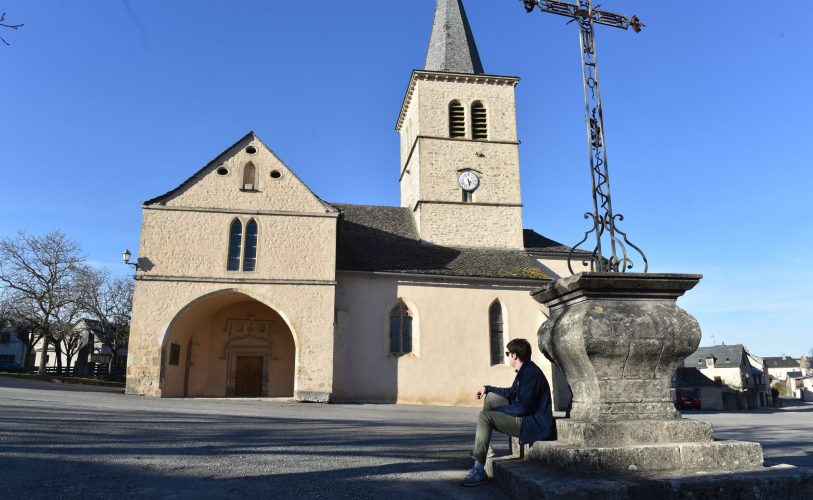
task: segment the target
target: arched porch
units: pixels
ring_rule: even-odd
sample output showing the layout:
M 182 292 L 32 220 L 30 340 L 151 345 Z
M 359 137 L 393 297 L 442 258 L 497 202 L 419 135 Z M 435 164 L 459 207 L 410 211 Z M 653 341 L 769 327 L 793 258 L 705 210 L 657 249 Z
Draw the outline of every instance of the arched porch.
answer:
M 290 327 L 278 312 L 246 294 L 231 290 L 227 290 L 202 297 L 183 308 L 171 323 L 164 337 L 161 354 L 161 393 L 163 397 L 293 397 L 295 384 L 296 344 Z

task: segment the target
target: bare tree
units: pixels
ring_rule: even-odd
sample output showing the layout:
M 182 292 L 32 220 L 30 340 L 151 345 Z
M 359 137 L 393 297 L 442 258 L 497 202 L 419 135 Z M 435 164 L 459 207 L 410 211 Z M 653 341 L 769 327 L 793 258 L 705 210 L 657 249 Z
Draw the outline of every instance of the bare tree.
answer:
M 111 353 L 109 368 L 111 372 L 118 364 L 119 350 L 127 345 L 129 337 L 130 322 L 134 285 L 132 278 L 114 277 L 105 269 L 95 269 L 87 267 L 80 274 L 79 284 L 80 292 L 80 303 L 85 315 L 95 322 L 97 327 L 94 333 L 99 341 L 110 349 Z
M 23 24 L 9 24 L 5 22 L 6 13 L 4 11 L 0 17 L 0 27 L 5 28 L 16 30 L 24 26 Z M 1 35 L 0 37 L 0 41 L 7 46 L 10 45 Z
M 77 320 L 81 312 L 81 307 L 78 295 L 78 287 L 74 287 L 72 291 L 74 295 L 73 300 L 69 301 L 61 308 L 57 312 L 53 331 L 55 344 L 54 342 L 57 359 L 57 373 L 63 373 L 63 367 L 61 362 L 63 354 L 66 360 L 65 373 L 70 374 L 70 370 L 72 361 L 83 345 L 85 337 L 82 331 L 75 328 Z
M 60 231 L 56 230 L 41 236 L 33 236 L 20 231 L 15 238 L 0 238 L 0 284 L 6 288 L 16 317 L 30 326 L 34 337 L 43 342 L 43 353 L 39 369 L 40 375 L 46 372 L 48 346 L 55 343 L 55 337 L 65 311 L 76 299 L 74 291 L 78 272 L 82 267 L 84 261 L 78 244 Z

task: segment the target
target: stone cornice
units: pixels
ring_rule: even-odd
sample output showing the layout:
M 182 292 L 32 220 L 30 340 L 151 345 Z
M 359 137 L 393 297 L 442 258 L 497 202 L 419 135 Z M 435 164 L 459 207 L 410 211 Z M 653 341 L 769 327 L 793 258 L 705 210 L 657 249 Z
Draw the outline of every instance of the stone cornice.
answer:
M 428 204 L 426 205 L 435 204 L 468 206 L 490 206 L 516 208 L 522 208 L 524 204 L 508 203 L 484 202 L 467 202 L 443 200 L 418 200 L 412 208 L 413 212 L 417 210 L 421 204 Z
M 400 132 L 408 109 L 414 94 L 416 84 L 419 80 L 470 83 L 478 83 L 492 85 L 509 85 L 515 87 L 519 81 L 519 77 L 490 75 L 484 75 L 444 72 L 439 72 L 419 70 L 413 70 L 412 74 L 397 122 L 396 127 L 396 131 Z
M 263 210 L 232 209 L 228 208 L 202 207 L 167 206 L 166 205 L 142 205 L 142 210 L 171 211 L 217 213 L 228 214 L 251 215 L 293 216 L 298 217 L 315 217 L 338 218 L 339 214 L 338 211 L 334 212 L 325 211 L 324 213 L 314 212 L 283 211 Z
M 175 282 L 194 283 L 236 284 L 280 285 L 306 285 L 329 286 L 335 286 L 336 280 L 279 279 L 271 279 L 240 277 L 231 277 L 227 278 L 213 277 L 202 277 L 159 275 L 151 275 L 147 273 L 140 272 L 136 274 L 135 279 L 141 281 Z

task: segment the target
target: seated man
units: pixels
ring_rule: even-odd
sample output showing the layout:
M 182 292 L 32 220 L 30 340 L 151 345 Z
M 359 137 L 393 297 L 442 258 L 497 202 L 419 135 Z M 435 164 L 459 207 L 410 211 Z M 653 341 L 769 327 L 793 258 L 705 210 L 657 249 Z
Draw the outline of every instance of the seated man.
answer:
M 506 355 L 510 365 L 517 373 L 511 388 L 482 387 L 474 396 L 478 399 L 484 398 L 483 409 L 480 413 L 476 433 L 474 449 L 472 453 L 475 463 L 461 484 L 465 486 L 474 486 L 484 484 L 488 478 L 484 468 L 493 429 L 518 438 L 521 444 L 547 439 L 552 434 L 553 420 L 549 386 L 546 378 L 538 366 L 531 361 L 531 346 L 526 339 L 514 339 L 508 343 Z

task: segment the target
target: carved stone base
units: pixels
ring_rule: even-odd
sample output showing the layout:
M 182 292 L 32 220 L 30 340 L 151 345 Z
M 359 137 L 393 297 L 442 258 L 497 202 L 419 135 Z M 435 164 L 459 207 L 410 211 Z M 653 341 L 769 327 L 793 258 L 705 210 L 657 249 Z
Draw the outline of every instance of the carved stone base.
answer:
M 558 443 L 580 446 L 604 447 L 615 446 L 699 442 L 713 442 L 713 429 L 710 423 L 700 421 L 679 419 L 669 420 L 645 420 L 614 422 L 584 422 L 567 419 L 558 419 L 557 423 Z

